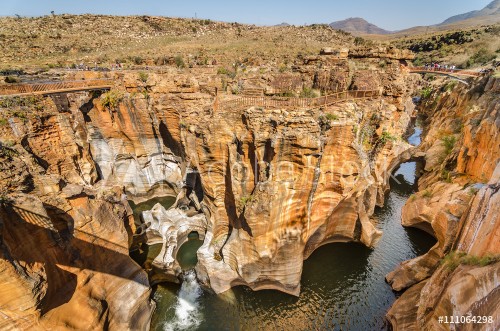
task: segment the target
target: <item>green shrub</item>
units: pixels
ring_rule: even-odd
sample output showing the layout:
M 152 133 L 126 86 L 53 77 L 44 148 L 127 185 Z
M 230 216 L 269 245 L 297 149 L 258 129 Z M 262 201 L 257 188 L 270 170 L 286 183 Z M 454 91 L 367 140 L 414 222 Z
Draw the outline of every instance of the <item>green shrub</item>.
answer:
M 237 86 L 233 86 L 231 89 L 231 93 L 234 95 L 236 95 L 240 93 L 240 88 Z
M 423 61 L 422 57 L 418 56 L 413 60 L 413 65 L 416 66 L 423 66 L 424 64 L 424 59 Z
M 365 43 L 365 39 L 361 37 L 355 37 L 354 42 L 354 43 L 356 46 L 363 45 Z
M 331 121 L 334 121 L 339 119 L 337 115 L 329 113 L 328 113 L 325 115 L 326 119 L 327 119 Z
M 452 181 L 451 172 L 449 170 L 445 169 L 444 168 L 441 172 L 441 179 L 449 183 L 453 182 Z
M 4 81 L 7 83 L 18 83 L 21 81 L 17 78 L 12 76 L 7 76 Z
M 432 92 L 432 88 L 429 86 L 424 88 L 423 88 L 420 93 L 421 97 L 422 98 L 424 99 L 428 99 L 430 96 Z
M 0 107 L 4 108 L 23 107 L 30 107 L 34 106 L 38 108 L 43 106 L 43 96 L 39 96 L 31 95 L 29 96 L 18 97 L 20 96 L 13 97 L 5 97 L 0 99 Z
M 138 56 L 134 56 L 129 59 L 134 63 L 134 64 L 139 65 L 143 63 L 144 61 L 144 59 L 142 57 Z M 120 62 L 115 62 L 118 63 Z
M 442 259 L 441 264 L 445 266 L 449 271 L 454 271 L 459 265 L 463 265 L 478 266 L 483 267 L 500 261 L 500 255 L 486 255 L 482 257 L 475 256 L 473 255 L 469 255 L 463 252 L 453 251 L 449 253 Z
M 448 92 L 453 90 L 457 84 L 457 81 L 453 81 L 449 82 L 445 87 L 444 90 Z
M 383 144 L 387 143 L 389 141 L 396 141 L 397 139 L 397 137 L 392 135 L 388 132 L 384 130 L 381 135 L 379 139 L 379 141 Z
M 177 55 L 174 59 L 175 63 L 177 67 L 183 69 L 181 68 L 185 68 L 185 63 L 181 55 Z
M 219 67 L 217 71 L 217 74 L 220 75 L 227 75 L 229 74 L 229 70 L 224 67 Z
M 441 138 L 441 139 L 445 148 L 445 154 L 448 155 L 451 153 L 455 145 L 456 141 L 456 137 L 453 135 L 447 135 L 442 137 Z
M 317 95 L 315 91 L 312 88 L 304 87 L 302 91 L 300 93 L 300 97 L 305 98 L 313 98 L 317 97 Z
M 362 126 L 360 133 L 361 143 L 366 151 L 371 150 L 372 150 L 372 145 L 373 139 L 375 132 L 375 127 L 370 124 L 366 124 Z
M 23 120 L 27 119 L 26 113 L 21 111 L 20 111 L 17 110 L 12 112 L 12 116 Z
M 468 191 L 468 194 L 471 196 L 473 196 L 480 190 L 475 187 L 470 187 Z
M 14 201 L 8 197 L 5 193 L 1 193 L 0 196 L 0 206 L 2 206 L 10 204 Z
M 292 91 L 286 91 L 282 93 L 279 95 L 282 97 L 295 97 L 295 93 Z
M 471 67 L 476 64 L 480 64 L 478 65 L 484 64 L 496 58 L 496 54 L 493 53 L 489 51 L 485 48 L 481 48 L 469 58 L 465 64 L 467 68 Z
M 251 196 L 244 196 L 240 198 L 240 204 L 244 207 L 253 200 L 253 196 L 249 195 Z
M 425 190 L 424 192 L 423 190 L 422 197 L 427 198 L 432 198 L 433 195 L 431 191 L 429 190 Z
M 139 72 L 138 77 L 141 82 L 146 83 L 148 79 L 149 76 L 148 73 L 143 72 Z
M 5 141 L 7 142 L 0 142 L 0 157 L 5 157 L 9 159 L 18 154 L 16 150 L 11 148 L 13 147 L 15 143 L 10 141 Z
M 233 79 L 236 77 L 236 68 L 235 71 L 228 70 L 228 69 L 224 67 L 219 67 L 217 73 L 219 75 L 225 75 Z
M 120 92 L 116 90 L 112 90 L 103 94 L 102 93 L 100 100 L 101 100 L 101 104 L 106 108 L 113 109 L 117 107 L 120 102 L 123 98 L 123 94 Z
M 0 118 L 0 126 L 4 126 L 8 124 L 8 120 L 4 118 Z

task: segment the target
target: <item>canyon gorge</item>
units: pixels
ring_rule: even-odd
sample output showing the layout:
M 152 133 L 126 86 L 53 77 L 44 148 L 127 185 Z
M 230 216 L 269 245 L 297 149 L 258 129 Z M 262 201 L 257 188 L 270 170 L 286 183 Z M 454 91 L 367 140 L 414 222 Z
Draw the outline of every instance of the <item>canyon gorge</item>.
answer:
M 422 164 L 415 192 L 403 203 L 401 225 L 424 231 L 437 240 L 428 252 L 393 267 L 384 279 L 399 296 L 385 316 L 393 330 L 446 330 L 450 325 L 438 324 L 438 316 L 474 315 L 493 316 L 493 323 L 481 325 L 484 330 L 500 329 L 500 209 L 500 79 L 491 74 L 460 80 L 445 76 L 430 80 L 408 70 L 413 53 L 391 47 L 359 47 L 323 50 L 320 55 L 298 56 L 288 73 L 248 66 L 231 76 L 214 66 L 181 69 L 165 66 L 160 70 L 68 71 L 63 74 L 67 81 L 109 80 L 113 86 L 108 90 L 75 91 L 39 96 L 1 98 L 0 153 L 0 330 L 95 329 L 148 330 L 155 307 L 154 288 L 163 282 L 194 284 L 196 290 L 222 296 L 242 285 L 254 291 L 275 290 L 300 298 L 304 262 L 323 246 L 338 243 L 359 243 L 370 249 L 376 248 L 383 235 L 376 212 L 385 205 L 394 172 L 407 162 Z M 176 256 L 193 234 L 200 241 L 194 273 L 186 273 Z M 130 251 L 140 252 L 157 246 L 149 262 L 139 265 L 130 256 Z M 421 144 L 413 145 L 407 141 L 417 118 L 422 128 Z M 159 198 L 169 198 L 169 204 L 155 203 L 138 214 L 131 208 Z M 464 330 L 475 329 L 472 324 L 463 324 Z

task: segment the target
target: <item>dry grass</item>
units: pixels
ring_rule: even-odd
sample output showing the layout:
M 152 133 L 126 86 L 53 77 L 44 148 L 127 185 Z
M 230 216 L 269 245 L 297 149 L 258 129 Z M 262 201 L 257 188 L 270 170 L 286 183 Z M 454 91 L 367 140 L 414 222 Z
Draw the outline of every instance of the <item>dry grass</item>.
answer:
M 279 64 L 290 61 L 300 55 L 317 54 L 321 47 L 348 47 L 353 45 L 354 39 L 350 34 L 335 30 L 325 25 L 319 25 L 303 27 L 262 27 L 233 23 L 216 22 L 205 20 L 142 16 L 64 15 L 30 18 L 0 18 L 0 46 L 3 52 L 0 65 L 2 69 L 31 66 L 36 67 L 64 67 L 82 62 L 92 66 L 96 61 L 98 65 L 107 65 L 116 61 L 128 63 L 154 65 L 160 58 L 173 58 L 178 55 L 182 55 L 187 65 L 194 65 L 201 63 L 212 63 L 213 59 L 219 64 L 228 64 L 244 59 Z
M 464 65 L 481 49 L 488 59 L 497 54 L 500 48 L 499 25 L 442 32 L 431 32 L 410 36 L 370 36 L 368 41 L 341 31 L 335 30 L 326 25 L 267 27 L 234 23 L 216 22 L 210 20 L 139 16 L 71 15 L 57 15 L 31 18 L 20 18 L 6 17 L 0 18 L 0 46 L 2 50 L 0 69 L 53 68 L 69 66 L 83 62 L 88 65 L 108 66 L 112 63 L 119 62 L 128 65 L 175 65 L 179 56 L 188 67 L 212 64 L 229 67 L 235 63 L 243 63 L 250 66 L 272 65 L 286 71 L 302 56 L 317 54 L 322 47 L 338 48 L 364 44 L 371 46 L 391 43 L 402 48 L 411 48 L 418 53 L 417 62 L 440 61 L 457 65 Z M 467 37 L 455 41 L 450 35 L 458 33 Z M 426 47 L 419 49 L 419 45 L 431 45 L 433 49 Z
M 407 48 L 417 53 L 414 63 L 418 65 L 437 61 L 455 65 L 465 68 L 472 67 L 480 67 L 500 56 L 500 24 L 483 26 L 458 30 L 453 30 L 428 33 L 410 36 L 402 36 L 391 41 L 391 43 L 400 48 Z

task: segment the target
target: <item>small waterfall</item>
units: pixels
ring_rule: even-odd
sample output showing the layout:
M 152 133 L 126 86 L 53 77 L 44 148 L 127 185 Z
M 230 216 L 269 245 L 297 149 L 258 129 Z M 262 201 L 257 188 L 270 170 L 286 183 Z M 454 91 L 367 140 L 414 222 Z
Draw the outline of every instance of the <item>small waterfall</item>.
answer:
M 202 294 L 202 290 L 197 281 L 194 270 L 185 271 L 184 280 L 179 291 L 177 301 L 174 308 L 175 310 L 175 316 L 172 321 L 166 322 L 164 325 L 164 331 L 187 330 L 191 330 L 197 328 L 200 324 L 202 322 L 203 316 L 200 310 L 200 306 L 199 299 Z

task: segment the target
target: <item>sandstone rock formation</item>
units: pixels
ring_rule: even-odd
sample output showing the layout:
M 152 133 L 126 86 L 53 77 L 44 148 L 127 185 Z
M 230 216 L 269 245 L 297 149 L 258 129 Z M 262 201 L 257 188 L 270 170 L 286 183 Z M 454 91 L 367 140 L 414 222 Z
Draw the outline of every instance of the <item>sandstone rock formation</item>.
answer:
M 382 203 L 387 186 L 388 172 L 398 156 L 410 147 L 400 139 L 408 124 L 414 107 L 403 89 L 397 96 L 371 101 L 343 104 L 322 110 L 290 111 L 259 108 L 241 109 L 194 119 L 186 118 L 189 129 L 183 132 L 183 144 L 192 166 L 199 171 L 205 195 L 203 202 L 211 212 L 204 244 L 199 250 L 197 272 L 200 280 L 219 293 L 241 283 L 255 289 L 272 288 L 298 295 L 303 260 L 322 244 L 337 241 L 360 241 L 369 246 L 374 245 L 380 235 L 370 220 L 375 206 Z M 386 142 L 379 139 L 384 133 L 395 138 Z M 329 120 L 324 118 L 326 113 L 336 114 Z M 309 71 L 304 71 L 305 77 L 313 77 Z M 385 95 L 384 86 L 379 86 Z
M 417 152 L 401 138 L 406 132 L 414 107 L 411 97 L 416 79 L 400 69 L 400 62 L 408 58 L 407 54 L 383 50 L 353 50 L 350 58 L 337 59 L 324 55 L 306 60 L 290 74 L 300 78 L 299 92 L 313 88 L 327 92 L 370 89 L 379 92 L 379 96 L 312 107 L 235 107 L 219 112 L 217 102 L 237 100 L 240 96 L 214 92 L 219 88 L 239 92 L 239 80 L 194 71 L 182 72 L 171 68 L 159 73 L 115 72 L 107 74 L 116 84 L 109 93 L 78 92 L 36 102 L 23 119 L 9 113 L 7 125 L 1 126 L 1 180 L 5 209 L 25 204 L 22 199 L 37 201 L 25 209 L 40 216 L 49 232 L 34 238 L 55 251 L 34 261 L 55 268 L 55 286 L 40 265 L 29 266 L 26 277 L 9 278 L 30 254 L 13 246 L 21 236 L 13 226 L 18 218 L 3 223 L 2 240 L 6 248 L 0 271 L 0 279 L 9 289 L 5 297 L 21 296 L 28 308 L 20 307 L 31 323 L 78 328 L 65 320 L 78 308 L 90 317 L 82 322 L 95 328 L 134 329 L 146 327 L 150 312 L 149 285 L 144 273 L 128 257 L 127 250 L 134 239 L 163 244 L 162 251 L 153 263 L 153 279 L 176 280 L 180 270 L 175 254 L 190 232 L 196 231 L 205 242 L 198 252 L 197 278 L 218 293 L 240 284 L 256 289 L 272 288 L 298 296 L 303 262 L 318 246 L 339 241 L 357 241 L 373 247 L 381 235 L 371 218 L 376 207 L 383 204 L 390 174 L 402 161 L 425 153 L 427 172 L 419 183 L 422 192 L 409 201 L 404 211 L 404 224 L 423 228 L 438 237 L 438 243 L 426 256 L 401 265 L 389 278 L 396 290 L 417 284 L 419 290 L 438 265 L 438 261 L 454 246 L 457 234 L 463 237 L 463 249 L 474 252 L 494 249 L 495 237 L 479 245 L 470 227 L 489 235 L 492 229 L 487 221 L 467 217 L 477 210 L 489 211 L 497 199 L 494 185 L 484 186 L 476 199 L 468 191 L 483 176 L 490 178 L 495 168 L 483 153 L 495 147 L 498 108 L 488 106 L 497 85 L 496 81 L 483 82 L 485 93 L 470 90 L 464 102 L 459 91 L 446 92 L 431 110 L 436 111 L 422 147 Z M 142 215 L 143 223 L 136 232 L 126 198 L 138 202 L 162 195 L 178 196 L 175 206 L 167 210 L 158 205 Z M 277 78 L 250 70 L 243 76 L 266 91 L 274 91 L 271 85 Z M 68 274 L 76 275 L 75 294 L 62 303 L 53 298 L 67 289 L 59 286 Z M 0 303 L 10 315 L 9 325 L 15 325 L 20 301 Z M 101 246 L 108 250 L 94 262 L 87 244 Z M 68 74 L 68 79 L 88 79 L 102 74 L 81 72 Z M 449 149 L 442 137 L 450 135 L 462 143 Z M 464 118 L 463 137 L 457 131 L 456 118 Z M 483 114 L 478 130 L 472 114 Z M 407 293 L 417 299 L 420 292 L 411 288 Z M 128 306 L 119 304 L 126 292 Z M 124 286 L 131 291 L 118 291 L 116 286 Z M 25 215 L 19 219 L 31 224 Z M 88 274 L 90 281 L 79 281 Z
M 499 124 L 499 79 L 485 78 L 475 82 L 471 89 L 463 86 L 453 88 L 425 106 L 431 118 L 421 150 L 426 151 L 426 172 L 419 181 L 419 193 L 409 200 L 403 209 L 402 221 L 404 225 L 419 227 L 435 235 L 438 241 L 428 253 L 415 259 L 404 262 L 386 277 L 394 289 L 401 290 L 410 287 L 395 303 L 386 316 L 396 330 L 425 330 L 429 329 L 444 330 L 450 326 L 437 323 L 438 316 L 453 316 L 480 315 L 493 316 L 494 323 L 459 325 L 466 330 L 478 329 L 491 330 L 498 329 L 498 308 L 500 284 L 498 280 L 499 263 L 483 266 L 479 263 L 460 265 L 455 269 L 440 263 L 445 255 L 456 250 L 473 257 L 472 261 L 495 261 L 500 254 L 499 236 L 500 232 L 500 220 L 498 212 L 498 194 L 500 163 Z
M 0 280 L 1 286 L 0 309 L 4 317 L 0 322 L 0 329 L 115 329 L 148 330 L 153 306 L 149 298 L 151 291 L 146 273 L 129 257 L 128 250 L 134 228 L 132 214 L 122 187 L 111 185 L 94 185 L 99 179 L 87 140 L 84 116 L 79 109 L 88 97 L 86 93 L 74 93 L 63 103 L 49 99 L 27 99 L 7 110 L 2 115 L 11 116 L 8 123 L 0 128 L 0 156 L 2 167 L 0 202 Z
M 155 271 L 153 282 L 163 281 L 178 282 L 178 278 L 181 273 L 181 268 L 176 258 L 177 252 L 182 245 L 188 240 L 188 235 L 194 231 L 198 234 L 200 240 L 204 240 L 207 226 L 204 213 L 189 212 L 175 207 L 167 210 L 160 204 L 156 204 L 152 210 L 143 212 L 142 216 L 146 227 L 147 244 L 162 243 L 162 248 L 160 252 L 153 262 L 154 273 Z
M 143 270 L 128 257 L 128 233 L 130 229 L 128 213 L 121 198 L 121 192 L 118 187 L 114 192 L 90 192 L 68 197 L 62 195 L 43 197 L 43 201 L 33 196 L 20 193 L 10 195 L 11 203 L 1 208 L 2 227 L 0 268 L 2 277 L 0 277 L 1 291 L 0 305 L 3 315 L 0 325 L 1 329 L 38 329 L 43 330 L 59 328 L 72 329 L 148 329 L 150 316 L 153 308 L 149 300 L 150 290 L 147 276 Z

